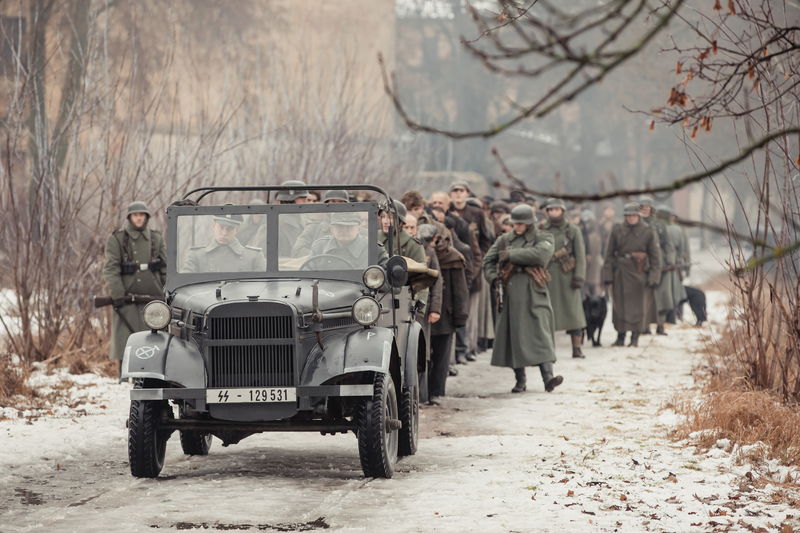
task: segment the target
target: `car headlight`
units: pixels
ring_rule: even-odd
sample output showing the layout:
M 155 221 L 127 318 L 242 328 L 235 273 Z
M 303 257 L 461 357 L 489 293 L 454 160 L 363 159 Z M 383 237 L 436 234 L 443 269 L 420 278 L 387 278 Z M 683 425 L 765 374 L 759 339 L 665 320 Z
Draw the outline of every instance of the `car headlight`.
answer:
M 169 325 L 171 318 L 171 314 L 170 307 L 165 303 L 161 301 L 152 301 L 145 306 L 143 312 L 143 319 L 148 328 L 155 330 L 161 330 Z
M 379 266 L 370 266 L 363 272 L 363 283 L 370 289 L 376 290 L 381 288 L 384 284 L 386 279 L 386 272 Z
M 380 315 L 380 304 L 372 297 L 365 296 L 356 300 L 352 307 L 352 318 L 358 323 L 363 326 L 368 326 L 374 324 L 378 319 Z

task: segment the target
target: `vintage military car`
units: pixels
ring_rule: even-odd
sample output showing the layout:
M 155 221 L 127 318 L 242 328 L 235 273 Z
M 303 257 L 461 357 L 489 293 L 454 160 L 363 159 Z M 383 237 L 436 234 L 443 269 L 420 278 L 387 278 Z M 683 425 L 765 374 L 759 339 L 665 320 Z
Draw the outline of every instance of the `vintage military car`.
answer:
M 151 330 L 130 335 L 125 349 L 122 376 L 132 381 L 128 444 L 131 474 L 137 477 L 157 477 L 163 468 L 167 440 L 177 429 L 184 454 L 207 455 L 214 435 L 227 447 L 255 433 L 269 431 L 313 431 L 328 434 L 353 432 L 357 437 L 361 465 L 365 476 L 391 478 L 398 456 L 415 454 L 418 440 L 419 378 L 426 363 L 427 341 L 418 320 L 418 310 L 409 281 L 409 263 L 395 253 L 397 240 L 391 233 L 385 247 L 378 244 L 378 204 L 373 202 L 289 205 L 250 203 L 243 205 L 201 205 L 202 200 L 222 191 L 256 195 L 279 193 L 286 187 L 208 187 L 193 191 L 167 209 L 168 272 L 164 302 L 152 302 L 143 310 L 145 322 Z M 388 200 L 386 193 L 376 186 L 320 186 L 323 190 L 366 189 Z M 436 271 L 411 275 L 435 278 Z

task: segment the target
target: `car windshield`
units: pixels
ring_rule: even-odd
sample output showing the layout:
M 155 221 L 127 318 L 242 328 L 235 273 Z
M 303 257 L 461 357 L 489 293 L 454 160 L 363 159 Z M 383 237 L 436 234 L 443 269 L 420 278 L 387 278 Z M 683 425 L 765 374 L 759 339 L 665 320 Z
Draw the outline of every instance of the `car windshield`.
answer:
M 210 214 L 189 214 L 177 216 L 176 231 L 176 274 L 245 273 L 265 273 L 272 274 L 303 271 L 363 271 L 370 263 L 371 256 L 370 235 L 370 210 L 332 210 L 324 206 L 261 207 L 268 213 L 253 213 L 244 206 L 239 213 L 235 208 L 226 206 L 221 212 Z

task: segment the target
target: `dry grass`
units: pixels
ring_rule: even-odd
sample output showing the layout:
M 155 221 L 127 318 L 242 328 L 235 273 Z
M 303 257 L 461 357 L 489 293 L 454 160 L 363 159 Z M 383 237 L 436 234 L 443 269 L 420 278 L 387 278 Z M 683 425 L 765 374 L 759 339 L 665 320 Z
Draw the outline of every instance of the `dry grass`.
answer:
M 26 380 L 29 375 L 29 369 L 14 364 L 9 356 L 5 355 L 0 356 L 0 406 L 6 406 L 10 405 L 11 399 L 17 396 L 31 397 L 35 392 L 26 385 Z
M 686 416 L 686 422 L 676 429 L 674 436 L 679 439 L 687 438 L 692 432 L 699 432 L 694 443 L 708 449 L 719 439 L 725 438 L 741 445 L 748 445 L 760 442 L 766 445 L 762 453 L 746 458 L 757 461 L 764 458 L 776 458 L 783 464 L 790 466 L 800 466 L 800 409 L 795 405 L 784 404 L 778 395 L 765 391 L 728 390 L 708 393 L 698 402 L 684 400 L 676 405 L 676 410 Z

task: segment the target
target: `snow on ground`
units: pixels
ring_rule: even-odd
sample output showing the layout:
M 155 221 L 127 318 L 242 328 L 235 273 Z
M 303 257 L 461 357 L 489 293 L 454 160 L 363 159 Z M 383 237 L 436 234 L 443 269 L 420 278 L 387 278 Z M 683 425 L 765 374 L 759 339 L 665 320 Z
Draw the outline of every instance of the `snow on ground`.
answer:
M 423 409 L 421 427 L 423 432 L 418 455 L 401 460 L 393 480 L 366 480 L 361 474 L 353 435 L 266 434 L 250 437 L 238 445 L 222 448 L 216 439 L 209 457 L 183 457 L 176 437 L 169 441 L 166 464 L 160 480 L 137 480 L 129 476 L 126 454 L 127 385 L 91 377 L 85 412 L 66 417 L 18 418 L 0 422 L 0 531 L 109 531 L 202 530 L 395 532 L 408 531 L 740 531 L 779 530 L 782 524 L 800 525 L 782 487 L 760 483 L 751 466 L 740 463 L 724 441 L 706 453 L 665 436 L 681 418 L 668 408 L 671 398 L 692 388 L 691 370 L 704 336 L 727 317 L 727 295 L 710 291 L 711 328 L 696 329 L 685 323 L 669 329 L 668 337 L 643 336 L 638 348 L 611 348 L 615 334 L 607 321 L 601 348 L 587 347 L 587 360 L 569 359 L 569 338 L 562 333 L 556 335 L 560 359 L 556 366 L 566 382 L 552 394 L 544 393 L 535 369 L 529 369 L 529 392 L 511 395 L 512 371 L 491 367 L 486 353 L 448 382 L 448 396 L 441 405 Z

